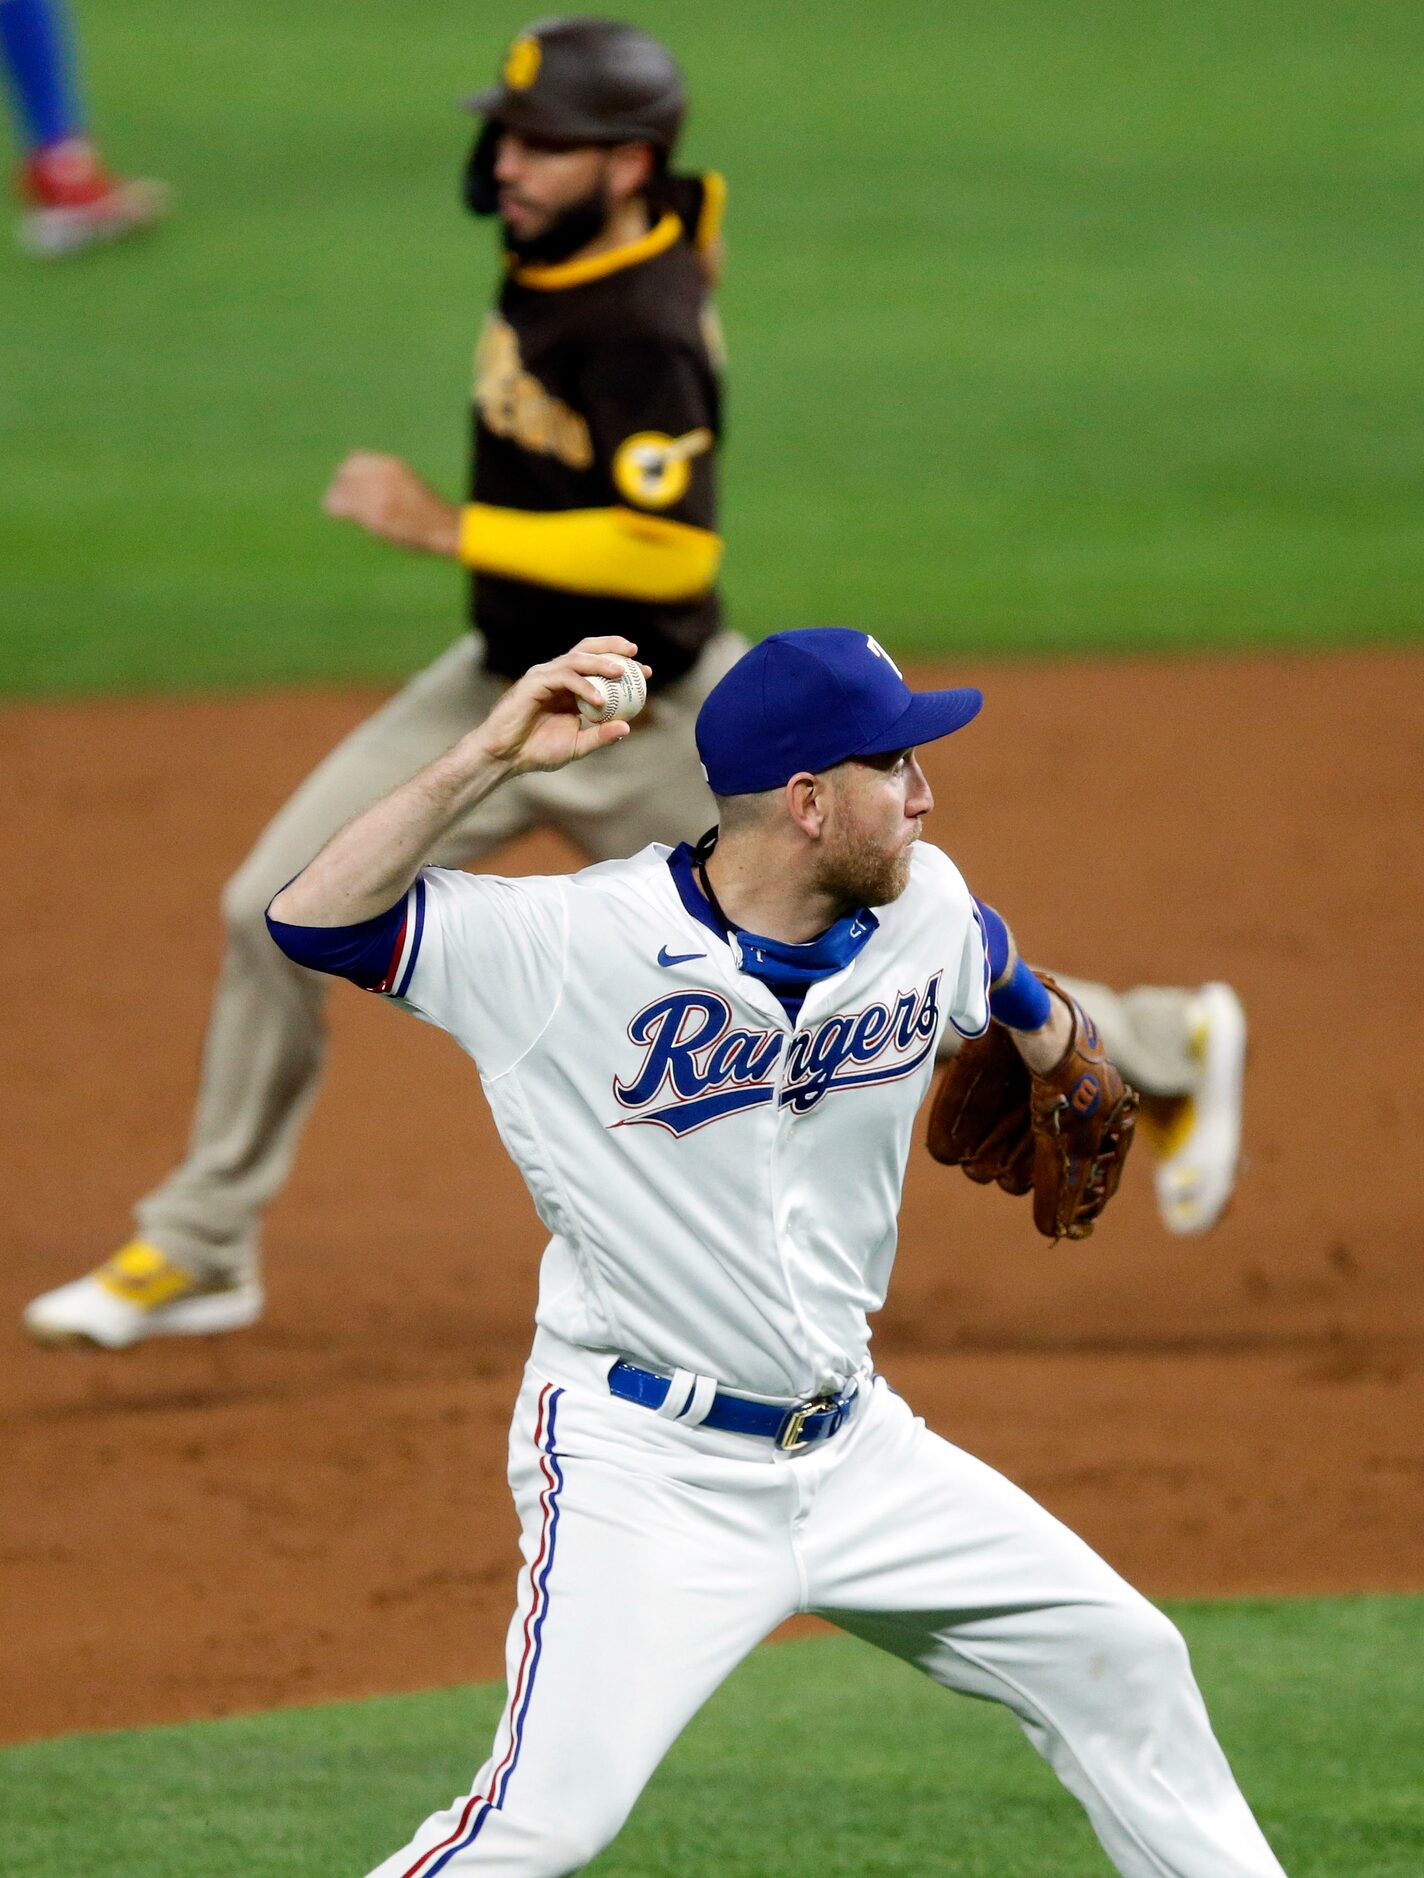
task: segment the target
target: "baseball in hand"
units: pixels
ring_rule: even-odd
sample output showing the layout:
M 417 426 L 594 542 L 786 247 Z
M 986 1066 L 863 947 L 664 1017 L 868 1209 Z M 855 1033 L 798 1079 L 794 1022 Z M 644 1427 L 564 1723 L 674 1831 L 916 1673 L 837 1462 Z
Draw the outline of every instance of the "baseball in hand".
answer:
M 623 658 L 618 661 L 623 670 L 618 680 L 595 675 L 592 681 L 604 693 L 604 702 L 601 708 L 584 699 L 578 700 L 579 715 L 585 724 L 598 725 L 617 720 L 630 721 L 638 715 L 645 703 L 647 694 L 645 677 L 641 666 L 634 660 Z

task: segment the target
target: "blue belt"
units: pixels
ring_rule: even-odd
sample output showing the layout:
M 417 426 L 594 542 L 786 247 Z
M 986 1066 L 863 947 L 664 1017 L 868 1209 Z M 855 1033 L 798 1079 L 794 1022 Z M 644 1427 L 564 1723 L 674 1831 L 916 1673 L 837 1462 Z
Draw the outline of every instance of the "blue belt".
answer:
M 694 1424 L 722 1431 L 773 1438 L 776 1447 L 789 1453 L 834 1436 L 851 1417 L 858 1397 L 855 1387 L 839 1395 L 820 1395 L 786 1409 L 717 1390 L 705 1414 Z M 608 1371 L 608 1388 L 613 1395 L 655 1410 L 663 1406 L 671 1386 L 670 1379 L 621 1360 Z

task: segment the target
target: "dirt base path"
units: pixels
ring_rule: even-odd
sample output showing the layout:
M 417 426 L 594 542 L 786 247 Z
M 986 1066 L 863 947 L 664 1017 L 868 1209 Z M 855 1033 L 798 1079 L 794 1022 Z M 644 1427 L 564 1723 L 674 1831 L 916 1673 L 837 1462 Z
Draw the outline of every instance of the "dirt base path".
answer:
M 8 917 L 3 926 L 6 1203 L 0 1219 L 0 1569 L 9 1621 L 0 1672 L 0 1736 L 10 1739 L 496 1676 L 517 1554 L 503 1478 L 506 1421 L 530 1323 L 540 1228 L 496 1141 L 475 1077 L 451 1043 L 349 991 L 335 995 L 332 1070 L 292 1183 L 269 1220 L 269 1316 L 242 1336 L 86 1358 L 31 1349 L 15 1324 L 27 1297 L 98 1262 L 126 1232 L 129 1202 L 163 1172 L 182 1140 L 217 942 L 216 891 L 264 816 L 371 699 L 349 694 L 204 702 L 15 707 L 0 713 Z M 1155 1221 L 1147 1153 L 1139 1152 L 1111 1218 L 1087 1247 L 1047 1249 L 1019 1206 L 912 1158 L 896 1287 L 876 1334 L 880 1364 L 940 1431 L 1011 1473 L 1152 1594 L 1424 1588 L 1424 1164 L 1414 1117 L 1424 956 L 1424 655 L 1379 656 L 981 668 L 990 708 L 968 737 L 930 751 L 936 835 L 1041 960 L 1119 981 L 1230 978 L 1245 994 L 1253 1025 L 1246 1176 L 1231 1218 L 1206 1240 L 1172 1240 Z M 520 869 L 566 865 L 568 851 L 536 841 L 503 862 Z

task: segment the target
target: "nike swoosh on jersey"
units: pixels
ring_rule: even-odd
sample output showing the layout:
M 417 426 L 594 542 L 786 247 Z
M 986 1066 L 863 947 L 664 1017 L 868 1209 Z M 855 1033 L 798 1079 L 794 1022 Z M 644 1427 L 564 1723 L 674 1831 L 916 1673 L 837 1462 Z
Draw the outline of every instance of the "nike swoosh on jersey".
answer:
M 683 954 L 670 954 L 664 944 L 657 956 L 657 961 L 660 966 L 667 967 L 697 959 L 701 959 L 707 956 L 705 952 L 699 952 Z

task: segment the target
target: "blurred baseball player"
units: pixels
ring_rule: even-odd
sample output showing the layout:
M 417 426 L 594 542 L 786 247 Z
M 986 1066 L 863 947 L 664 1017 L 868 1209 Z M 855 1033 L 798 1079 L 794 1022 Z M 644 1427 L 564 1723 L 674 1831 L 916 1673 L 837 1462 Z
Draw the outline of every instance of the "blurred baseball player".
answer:
M 159 182 L 118 178 L 104 168 L 88 135 L 76 80 L 71 24 L 63 0 L 0 0 L 0 49 L 24 155 L 19 180 L 22 213 L 18 231 L 22 247 L 39 258 L 53 258 L 136 232 L 160 219 L 170 208 L 170 191 Z
M 450 504 L 396 458 L 361 452 L 343 463 L 325 499 L 328 511 L 400 546 L 455 558 L 471 569 L 472 631 L 339 746 L 280 812 L 224 892 L 228 946 L 210 1018 L 192 1134 L 184 1163 L 137 1207 L 138 1236 L 93 1273 L 34 1300 L 24 1318 L 43 1343 L 123 1347 L 150 1336 L 228 1331 L 254 1322 L 263 1305 L 258 1263 L 259 1218 L 285 1178 L 321 1071 L 322 983 L 274 951 L 261 920 L 269 896 L 350 816 L 482 720 L 514 677 L 593 632 L 618 632 L 640 644 L 652 669 L 653 703 L 615 764 L 526 779 L 465 815 L 443 838 L 439 861 L 464 866 L 539 823 L 556 826 L 592 859 L 629 854 L 656 838 L 694 837 L 712 818 L 691 735 L 698 706 L 745 645 L 718 625 L 715 460 L 720 424 L 717 335 L 707 293 L 720 256 L 721 178 L 675 176 L 668 167 L 685 110 L 684 82 L 669 52 L 644 32 L 602 20 L 574 19 L 531 26 L 509 48 L 500 84 L 468 102 L 483 119 L 465 174 L 468 207 L 500 216 L 509 266 L 476 352 L 470 501 Z M 1226 988 L 1092 993 L 1114 1059 L 1136 1087 L 1173 1103 L 1177 1138 L 1158 1175 L 1169 1225 L 1195 1231 L 1216 1219 L 1234 1181 L 1244 1028 Z
M 653 700 L 627 750 L 599 770 L 525 779 L 451 828 L 439 858 L 463 866 L 541 823 L 558 828 L 592 859 L 629 854 L 660 834 L 694 833 L 711 819 L 710 799 L 693 754 L 692 724 L 701 701 L 744 644 L 718 626 L 715 464 L 721 402 L 709 287 L 719 248 L 722 179 L 675 176 L 668 167 L 686 107 L 683 79 L 670 53 L 647 33 L 606 21 L 574 19 L 522 34 L 508 51 L 500 84 L 468 102 L 483 119 L 463 180 L 468 208 L 501 221 L 508 266 L 479 342 L 473 374 L 470 500 L 446 503 L 397 459 L 362 452 L 343 463 L 326 497 L 327 510 L 403 546 L 447 555 L 470 568 L 471 630 L 330 754 L 279 813 L 224 891 L 227 948 L 209 1022 L 187 1158 L 137 1209 L 139 1235 L 96 1272 L 33 1301 L 24 1321 L 41 1341 L 121 1347 L 148 1336 L 233 1330 L 255 1321 L 263 1305 L 257 1256 L 260 1214 L 284 1181 L 321 1071 L 325 984 L 274 949 L 262 921 L 268 899 L 349 817 L 481 721 L 528 664 L 566 650 L 595 627 L 636 637 L 656 664 Z
M 622 723 L 581 729 L 575 707 L 634 645 L 603 636 L 531 671 L 450 751 L 349 824 L 271 904 L 271 932 L 291 959 L 385 993 L 452 1035 L 475 1061 L 502 1136 L 547 1227 L 535 1340 L 510 1435 L 510 1473 L 526 1559 L 508 1639 L 508 1697 L 490 1754 L 469 1788 L 378 1867 L 378 1878 L 483 1872 L 539 1878 L 580 1870 L 612 1840 L 668 1746 L 737 1661 L 789 1614 L 813 1610 L 959 1691 L 1003 1702 L 1084 1809 L 1117 1871 L 1143 1878 L 1266 1878 L 1281 1871 L 1230 1774 L 1173 1626 L 1071 1533 L 994 1471 L 933 1434 L 870 1367 L 867 1318 L 886 1298 L 911 1129 L 945 1031 L 972 1038 L 1006 1021 L 1036 1087 L 1085 1050 L 1092 1026 L 1020 965 L 991 991 L 991 927 L 947 855 L 917 838 L 933 800 L 913 747 L 957 730 L 979 710 L 977 691 L 913 694 L 873 639 L 834 629 L 773 635 L 713 689 L 696 724 L 720 825 L 694 848 L 660 846 L 568 876 L 500 880 L 424 866 L 473 806 L 623 738 Z M 1090 1074 L 1047 1130 L 1072 1129 Z

